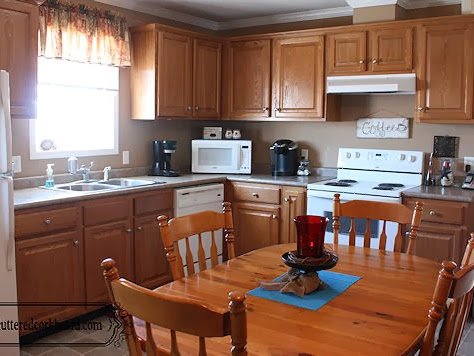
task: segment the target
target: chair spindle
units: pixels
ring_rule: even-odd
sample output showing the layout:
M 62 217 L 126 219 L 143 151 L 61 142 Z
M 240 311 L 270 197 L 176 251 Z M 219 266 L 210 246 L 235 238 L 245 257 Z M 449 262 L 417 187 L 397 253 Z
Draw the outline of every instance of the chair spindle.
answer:
M 386 231 L 386 220 L 383 221 L 383 226 L 382 231 L 380 235 L 379 242 L 379 249 L 381 250 L 385 250 L 386 248 L 386 242 L 387 238 Z
M 353 218 L 351 218 L 351 225 L 349 233 L 349 245 L 350 245 L 354 246 L 356 241 L 356 236 L 355 219 Z
M 213 231 L 211 231 L 211 265 L 214 266 L 218 264 L 218 255 L 217 246 L 215 240 L 215 232 Z
M 367 219 L 366 222 L 366 230 L 364 236 L 364 247 L 370 248 L 371 231 L 370 226 L 370 219 Z

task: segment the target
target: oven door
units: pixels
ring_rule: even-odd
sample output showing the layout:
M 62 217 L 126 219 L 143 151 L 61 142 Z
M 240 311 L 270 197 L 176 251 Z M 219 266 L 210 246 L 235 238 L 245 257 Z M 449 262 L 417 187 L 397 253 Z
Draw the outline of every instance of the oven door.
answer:
M 308 190 L 307 195 L 307 214 L 310 215 L 324 216 L 329 218 L 329 222 L 326 230 L 325 239 L 325 243 L 333 243 L 333 226 L 332 228 L 333 218 L 334 192 L 328 192 Z M 400 198 L 384 197 L 352 194 L 348 194 L 340 193 L 340 197 L 341 203 L 353 200 L 363 200 L 398 203 Z M 351 223 L 351 219 L 346 217 L 340 217 L 339 244 L 345 245 L 349 245 L 349 232 Z M 383 225 L 383 221 L 371 220 L 370 231 L 371 229 L 371 241 L 370 248 L 379 249 L 379 238 Z M 398 223 L 387 222 L 386 227 L 387 240 L 386 245 L 386 250 L 393 251 L 394 241 L 398 228 Z M 366 226 L 366 219 L 356 219 L 356 246 L 363 247 L 364 237 Z

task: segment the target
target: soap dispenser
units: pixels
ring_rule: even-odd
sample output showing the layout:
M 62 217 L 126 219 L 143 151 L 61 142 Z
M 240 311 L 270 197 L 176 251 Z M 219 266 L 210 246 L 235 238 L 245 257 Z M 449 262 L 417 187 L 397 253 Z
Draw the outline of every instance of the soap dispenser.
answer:
M 46 176 L 46 180 L 45 187 L 50 188 L 54 187 L 54 181 L 53 172 L 53 168 L 54 164 L 47 164 Z

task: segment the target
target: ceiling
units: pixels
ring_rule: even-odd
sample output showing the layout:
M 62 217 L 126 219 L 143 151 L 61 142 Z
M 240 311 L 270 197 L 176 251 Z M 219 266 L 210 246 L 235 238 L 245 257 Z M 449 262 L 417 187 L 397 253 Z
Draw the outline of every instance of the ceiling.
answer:
M 96 1 L 147 13 L 166 18 L 214 30 L 219 30 L 289 22 L 293 22 L 333 17 L 352 16 L 354 8 L 394 4 L 398 4 L 405 8 L 419 8 L 443 5 L 459 4 L 462 0 L 240 0 L 236 1 L 232 0 L 139 0 L 135 1 L 123 0 L 96 0 Z

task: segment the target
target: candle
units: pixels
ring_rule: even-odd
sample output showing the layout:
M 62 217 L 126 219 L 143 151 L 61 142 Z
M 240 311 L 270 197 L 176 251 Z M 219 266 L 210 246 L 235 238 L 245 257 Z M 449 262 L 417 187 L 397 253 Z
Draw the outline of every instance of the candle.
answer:
M 297 231 L 297 251 L 300 257 L 315 257 L 317 258 L 322 256 L 324 249 L 324 240 L 326 227 L 329 219 L 325 217 L 308 215 L 304 216 L 299 216 L 294 219 Z

